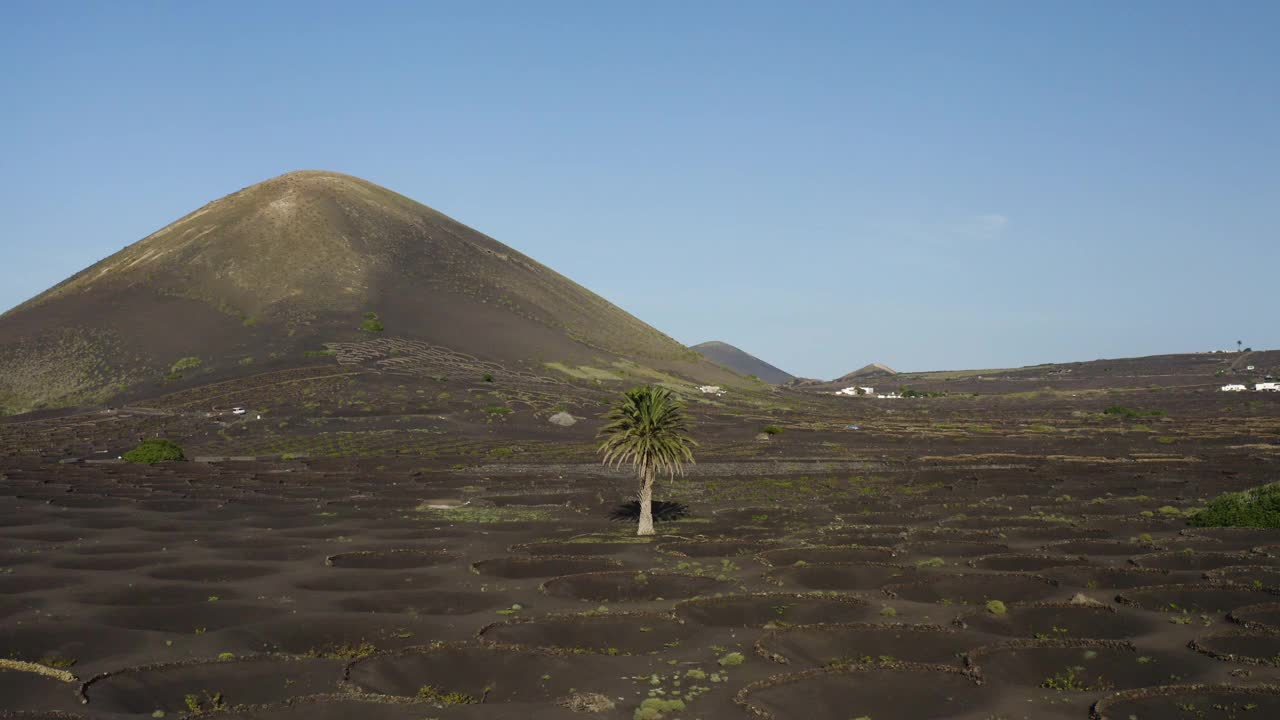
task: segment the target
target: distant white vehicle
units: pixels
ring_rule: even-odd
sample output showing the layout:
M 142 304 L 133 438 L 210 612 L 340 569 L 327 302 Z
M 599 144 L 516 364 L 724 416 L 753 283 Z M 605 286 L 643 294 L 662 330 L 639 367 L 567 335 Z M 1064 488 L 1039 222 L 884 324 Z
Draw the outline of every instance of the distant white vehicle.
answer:
M 1221 387 L 1221 391 L 1228 392 L 1242 392 L 1247 390 L 1247 386 L 1243 384 L 1228 384 Z
M 1245 367 L 1247 371 L 1251 371 L 1255 370 L 1255 366 L 1253 365 L 1249 365 Z
M 236 407 L 232 409 L 232 414 L 237 416 L 246 414 L 246 409 L 242 407 Z
M 1264 382 L 1255 384 L 1254 391 L 1263 391 L 1280 392 L 1280 382 Z

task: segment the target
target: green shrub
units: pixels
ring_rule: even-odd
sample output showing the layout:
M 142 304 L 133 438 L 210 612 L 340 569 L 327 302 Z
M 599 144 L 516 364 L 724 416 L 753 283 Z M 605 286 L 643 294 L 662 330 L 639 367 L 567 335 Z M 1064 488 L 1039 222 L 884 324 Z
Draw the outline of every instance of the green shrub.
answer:
M 1190 517 L 1189 524 L 1198 527 L 1237 527 L 1280 528 L 1280 481 L 1238 492 L 1225 493 L 1210 501 L 1205 508 L 1194 512 Z
M 661 720 L 666 717 L 667 713 L 685 710 L 685 703 L 679 699 L 666 699 L 651 697 L 642 701 L 640 705 L 633 714 L 633 720 Z
M 366 312 L 360 329 L 369 332 L 375 332 L 373 333 L 383 332 L 385 328 L 376 312 Z
M 731 667 L 741 665 L 746 660 L 743 654 L 739 652 L 730 652 L 719 659 L 718 662 L 722 667 Z
M 511 408 L 504 406 L 490 406 L 483 409 L 487 414 L 494 415 L 502 415 L 509 414 L 513 412 Z
M 777 425 L 771 424 L 763 427 L 762 432 L 770 436 L 781 434 L 784 430 L 783 428 Z
M 190 714 L 197 716 L 214 713 L 227 709 L 222 692 L 213 692 L 205 691 L 202 696 L 194 694 L 185 694 L 184 702 Z
M 494 377 L 492 373 L 484 373 L 482 377 L 482 381 L 491 383 L 494 381 Z
M 151 464 L 168 461 L 182 461 L 186 459 L 181 446 L 169 440 L 156 438 L 145 440 L 134 449 L 124 454 L 123 459 L 128 462 L 135 463 Z
M 1002 616 L 1007 614 L 1007 607 L 1001 600 L 990 600 L 986 602 L 985 607 L 986 611 L 995 615 Z

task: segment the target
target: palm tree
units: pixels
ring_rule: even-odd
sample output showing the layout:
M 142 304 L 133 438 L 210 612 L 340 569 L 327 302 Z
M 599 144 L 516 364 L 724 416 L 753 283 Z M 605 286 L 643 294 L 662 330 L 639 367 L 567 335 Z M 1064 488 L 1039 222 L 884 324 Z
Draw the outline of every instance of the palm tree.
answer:
M 685 463 L 694 463 L 692 449 L 698 444 L 689 436 L 683 405 L 664 387 L 642 386 L 625 392 L 620 403 L 604 417 L 609 422 L 600 429 L 597 438 L 603 440 L 598 451 L 604 453 L 603 463 L 612 467 L 630 464 L 635 468 L 639 481 L 638 498 L 640 506 L 638 536 L 653 535 L 652 495 L 655 476 L 663 472 L 670 478 L 683 474 Z

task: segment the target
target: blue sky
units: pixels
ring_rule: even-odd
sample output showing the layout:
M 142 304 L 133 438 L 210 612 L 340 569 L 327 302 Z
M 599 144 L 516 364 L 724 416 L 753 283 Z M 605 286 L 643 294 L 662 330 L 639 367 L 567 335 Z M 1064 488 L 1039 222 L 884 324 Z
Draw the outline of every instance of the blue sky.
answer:
M 0 309 L 10 307 L 216 197 L 289 170 L 320 167 L 365 177 L 435 207 L 555 268 L 685 343 L 724 339 L 798 375 L 831 377 L 876 360 L 904 369 L 993 367 L 1253 345 L 1279 348 L 1280 185 L 1280 4 L 1272 2 L 816 2 L 148 3 L 14 2 L 0 6 Z

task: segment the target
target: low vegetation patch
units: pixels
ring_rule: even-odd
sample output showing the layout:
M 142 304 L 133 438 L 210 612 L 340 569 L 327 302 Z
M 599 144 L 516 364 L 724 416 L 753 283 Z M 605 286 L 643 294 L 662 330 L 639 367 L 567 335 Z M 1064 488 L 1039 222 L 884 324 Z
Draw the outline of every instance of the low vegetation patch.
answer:
M 432 685 L 425 685 L 418 690 L 418 697 L 427 702 L 442 705 L 462 705 L 477 704 L 481 701 L 472 695 L 456 691 L 446 692 Z
M 618 381 L 623 379 L 619 376 L 607 370 L 584 365 L 575 367 L 571 367 L 559 362 L 546 362 L 544 366 L 577 379 L 597 381 Z
M 1206 507 L 1191 514 L 1188 524 L 1198 527 L 1237 527 L 1280 528 L 1280 481 L 1238 492 L 1225 493 L 1210 501 Z
M 899 395 L 904 398 L 925 398 L 944 397 L 947 393 L 939 391 L 930 391 L 916 390 L 905 386 L 900 388 Z
M 781 434 L 783 432 L 783 428 L 777 425 L 771 424 L 763 427 L 762 432 L 769 436 L 773 436 Z
M 377 333 L 383 332 L 385 328 L 377 313 L 371 312 L 364 313 L 363 321 L 360 328 L 366 332 Z
M 718 662 L 722 667 L 731 667 L 741 665 L 746 660 L 743 654 L 739 652 L 730 652 L 719 659 Z
M 309 657 L 329 659 L 353 660 L 364 659 L 378 652 L 378 648 L 372 643 L 366 641 L 358 643 L 344 643 L 309 649 L 305 654 Z
M 1100 678 L 1091 681 L 1086 679 L 1083 667 L 1075 666 L 1049 676 L 1041 683 L 1040 687 L 1048 689 L 1066 692 L 1081 692 L 1105 690 L 1114 687 L 1111 683 Z
M 227 706 L 222 693 L 205 691 L 202 695 L 193 693 L 185 695 L 184 702 L 190 715 L 198 716 L 219 712 L 225 710 Z
M 156 438 L 145 440 L 134 449 L 127 452 L 122 456 L 126 462 L 134 463 L 151 464 L 169 461 L 182 461 L 186 459 L 183 450 L 178 444 L 166 439 Z
M 670 713 L 685 710 L 685 703 L 679 699 L 665 699 L 652 697 L 644 700 L 633 714 L 633 720 L 662 720 Z
M 1114 405 L 1104 409 L 1104 414 L 1117 417 L 1128 418 L 1157 417 L 1162 417 L 1166 415 L 1165 411 L 1156 409 L 1154 410 L 1148 410 L 1136 409 L 1119 405 Z
M 184 357 L 173 364 L 171 368 L 171 372 L 177 374 L 200 367 L 202 363 L 201 359 L 197 357 Z

